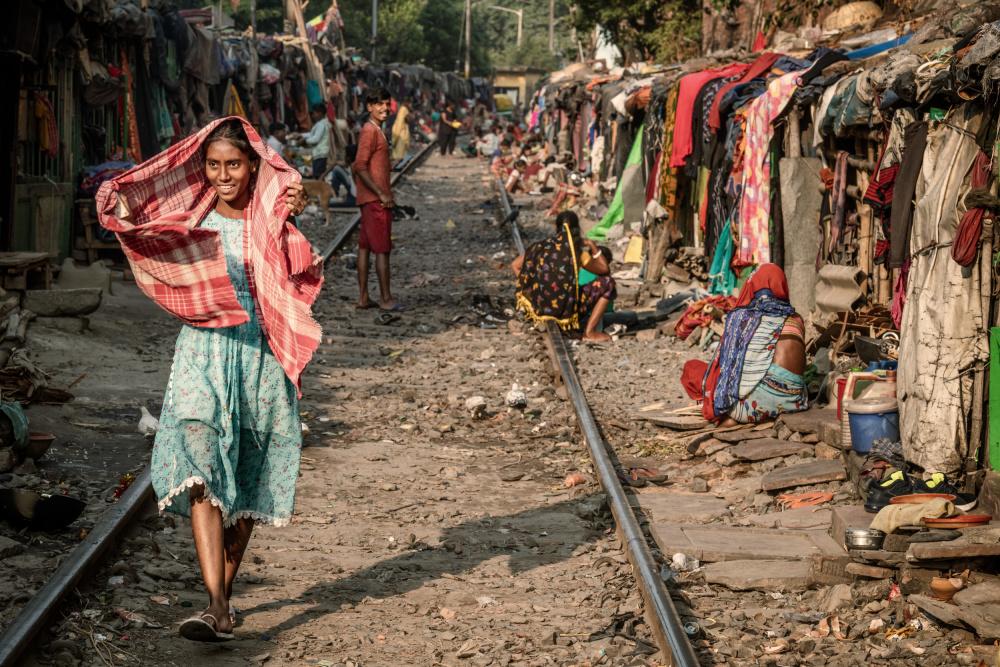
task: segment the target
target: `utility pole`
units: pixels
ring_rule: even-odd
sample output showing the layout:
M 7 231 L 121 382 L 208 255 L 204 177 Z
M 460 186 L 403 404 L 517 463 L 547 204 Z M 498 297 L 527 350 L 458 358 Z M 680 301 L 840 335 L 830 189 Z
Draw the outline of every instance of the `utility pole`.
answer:
M 554 35 L 555 17 L 554 19 L 555 7 L 555 0 L 550 0 L 549 5 L 549 45 L 550 53 L 554 53 L 555 49 Z
M 520 49 L 522 42 L 523 18 L 523 9 L 515 10 L 498 6 L 490 6 L 491 9 L 499 10 L 509 12 L 517 15 L 518 19 L 517 46 Z
M 466 0 L 466 17 L 465 30 L 466 34 L 465 67 L 464 71 L 466 80 L 470 78 L 471 50 L 471 0 Z
M 376 63 L 377 36 L 378 22 L 378 0 L 372 0 L 372 14 L 371 37 L 371 62 Z

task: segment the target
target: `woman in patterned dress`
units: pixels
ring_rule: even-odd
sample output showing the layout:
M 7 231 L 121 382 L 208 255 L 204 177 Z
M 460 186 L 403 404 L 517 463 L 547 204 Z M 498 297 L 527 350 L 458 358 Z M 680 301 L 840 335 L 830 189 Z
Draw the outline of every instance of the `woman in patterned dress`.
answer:
M 517 280 L 517 305 L 531 323 L 552 320 L 564 330 L 581 330 L 582 340 L 590 342 L 610 341 L 610 335 L 596 329 L 604 314 L 617 296 L 616 285 L 611 275 L 607 255 L 591 239 L 581 239 L 578 215 L 571 211 L 565 211 L 557 216 L 555 222 L 556 235 L 534 244 L 512 261 L 511 266 Z
M 204 160 L 203 176 L 214 190 L 215 203 L 196 227 L 217 234 L 229 280 L 246 317 L 244 323 L 213 328 L 186 324 L 179 335 L 151 462 L 153 482 L 160 509 L 189 516 L 210 605 L 204 613 L 181 624 L 180 635 L 197 641 L 223 641 L 233 638 L 232 585 L 256 522 L 287 526 L 291 515 L 300 460 L 301 434 L 297 387 L 276 357 L 259 317 L 262 309 L 255 296 L 263 289 L 251 283 L 262 279 L 248 257 L 253 239 L 250 207 L 264 161 L 251 144 L 242 120 L 233 118 L 219 123 L 185 154 L 187 160 Z M 304 192 L 298 182 L 287 182 L 282 195 L 289 214 L 298 215 L 305 207 Z M 133 210 L 127 197 L 117 191 L 118 219 L 129 224 L 143 217 L 142 202 Z M 166 169 L 177 169 L 168 159 Z

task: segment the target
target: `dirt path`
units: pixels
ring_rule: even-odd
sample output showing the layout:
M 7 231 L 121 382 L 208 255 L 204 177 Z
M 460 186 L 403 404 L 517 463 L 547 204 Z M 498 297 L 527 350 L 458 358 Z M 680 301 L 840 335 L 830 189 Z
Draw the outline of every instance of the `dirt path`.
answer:
M 88 627 L 108 638 L 108 650 L 125 656 L 114 664 L 208 665 L 656 665 L 638 593 L 594 479 L 583 442 L 575 433 L 572 407 L 558 397 L 544 368 L 546 356 L 540 334 L 512 334 L 505 323 L 449 324 L 459 314 L 484 322 L 470 307 L 492 302 L 498 316 L 513 303 L 512 274 L 496 267 L 513 259 L 509 231 L 495 224 L 482 164 L 434 156 L 395 191 L 397 202 L 416 206 L 421 219 L 396 223 L 393 262 L 396 297 L 414 308 L 386 327 L 372 323 L 378 311 L 356 311 L 357 288 L 350 249 L 328 263 L 326 284 L 316 309 L 325 338 L 304 382 L 303 416 L 309 428 L 292 527 L 257 529 L 236 586 L 235 604 L 241 609 L 235 642 L 217 646 L 191 644 L 176 637 L 176 623 L 204 606 L 188 521 L 151 517 L 122 544 L 117 566 L 98 574 L 73 611 L 85 614 L 60 626 L 59 638 L 78 640 Z M 303 230 L 319 248 L 347 218 L 340 215 L 328 229 L 307 223 Z M 515 381 L 526 387 L 528 409 L 508 411 L 504 398 Z M 136 611 L 165 628 L 157 629 L 116 618 L 118 609 Z M 589 483 L 568 490 L 561 482 L 570 473 L 583 472 Z M 474 418 L 465 401 L 478 396 L 486 402 L 482 418 Z M 88 645 L 77 664 L 104 665 Z M 117 587 L 106 582 L 116 574 L 125 580 Z

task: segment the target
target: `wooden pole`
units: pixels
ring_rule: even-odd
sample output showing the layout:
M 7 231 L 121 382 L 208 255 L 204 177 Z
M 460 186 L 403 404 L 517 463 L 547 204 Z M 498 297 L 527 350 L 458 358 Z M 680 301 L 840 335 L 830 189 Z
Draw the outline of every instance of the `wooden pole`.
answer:
M 372 0 L 372 12 L 371 35 L 371 62 L 376 63 L 377 45 L 378 15 L 378 0 Z
M 321 65 L 313 50 L 308 37 L 302 11 L 301 0 L 287 0 L 287 7 L 297 27 L 302 48 L 304 52 L 307 66 L 307 72 L 310 79 L 316 80 L 319 84 L 320 93 L 324 101 L 328 100 L 328 92 Z
M 859 200 L 857 204 L 857 210 L 859 218 L 859 226 L 857 239 L 858 245 L 858 265 L 868 277 L 872 277 L 873 255 L 873 213 L 870 207 Z M 856 170 L 856 184 L 862 195 L 867 189 L 869 177 L 864 171 Z M 855 154 L 862 155 L 867 154 L 867 148 L 863 139 L 855 138 Z M 877 281 L 868 282 L 867 280 L 860 285 L 862 293 L 867 294 L 869 287 L 873 286 Z
M 466 0 L 465 33 L 466 33 L 465 56 L 465 61 L 464 74 L 466 79 L 470 79 L 471 53 L 471 0 Z

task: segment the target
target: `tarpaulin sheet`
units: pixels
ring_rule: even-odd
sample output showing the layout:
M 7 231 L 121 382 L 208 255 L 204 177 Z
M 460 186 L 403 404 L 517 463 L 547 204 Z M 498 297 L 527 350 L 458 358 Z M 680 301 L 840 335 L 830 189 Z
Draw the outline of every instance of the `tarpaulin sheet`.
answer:
M 950 245 L 965 209 L 964 199 L 970 188 L 970 172 L 979 149 L 974 137 L 984 116 L 967 105 L 956 108 L 948 123 L 940 123 L 930 131 L 916 193 L 916 202 L 911 233 L 911 250 L 913 254 L 902 321 L 897 392 L 900 404 L 900 431 L 906 460 L 928 471 L 953 473 L 963 469 L 969 450 L 967 423 L 972 404 L 973 367 L 988 360 L 987 322 L 989 290 L 983 291 L 983 262 L 965 279 L 960 266 L 950 259 Z M 984 242 L 984 253 L 989 253 L 989 244 Z
M 612 201 L 606 214 L 602 220 L 585 235 L 588 239 L 605 241 L 608 232 L 614 225 L 623 221 L 625 209 L 623 201 L 624 177 L 619 183 Z M 631 149 L 626 163 L 626 167 L 639 164 L 642 159 L 642 138 L 644 130 L 644 125 L 639 128 Z

